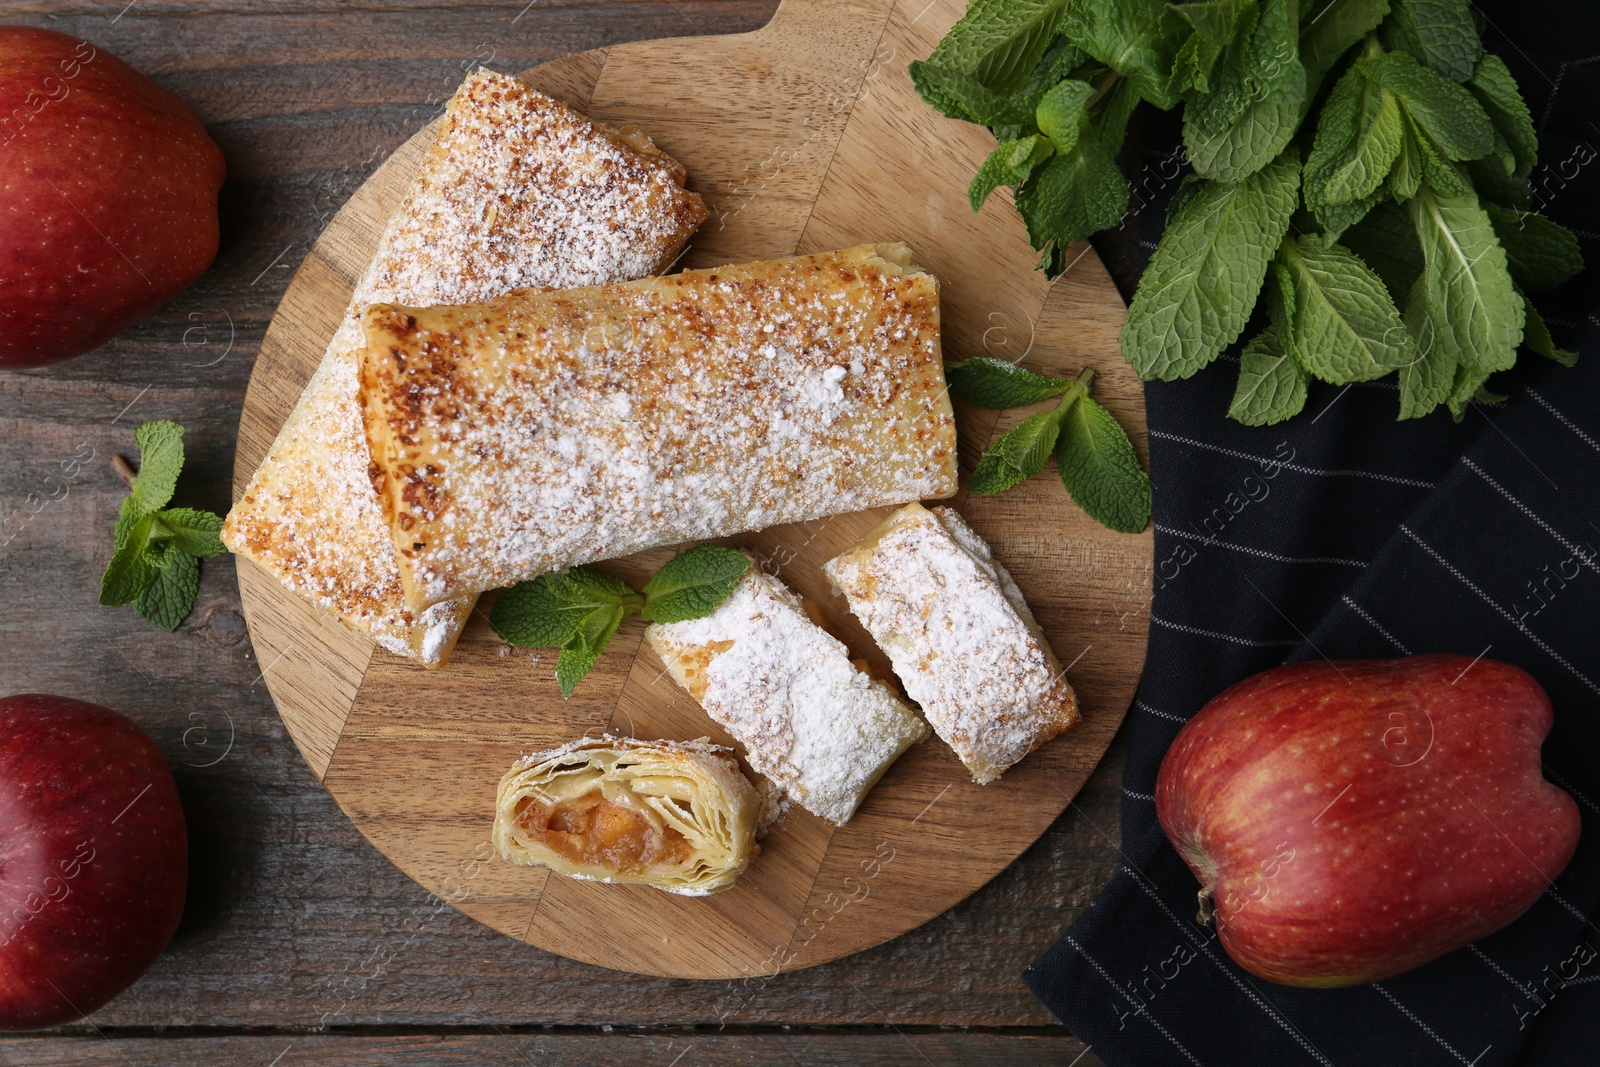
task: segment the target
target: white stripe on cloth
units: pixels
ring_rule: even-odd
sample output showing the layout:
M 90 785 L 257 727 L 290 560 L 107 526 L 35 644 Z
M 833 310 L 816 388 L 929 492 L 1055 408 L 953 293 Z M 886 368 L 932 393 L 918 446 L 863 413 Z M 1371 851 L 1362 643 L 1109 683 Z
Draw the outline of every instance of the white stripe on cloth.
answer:
M 1063 939 L 1079 953 L 1112 988 L 1116 990 L 1136 1008 L 1135 1014 L 1147 1021 L 1190 1061 L 1198 1067 L 1203 1067 L 1202 1063 L 1150 1014 L 1147 1009 L 1124 991 L 1105 969 L 1078 942 L 1071 934 L 1064 934 Z
M 1410 650 L 1402 643 L 1394 637 L 1365 610 L 1353 601 L 1347 593 L 1341 597 L 1343 603 L 1347 606 L 1366 622 L 1378 633 L 1393 645 L 1404 655 L 1411 655 Z
M 1532 388 L 1528 388 L 1526 392 L 1530 396 L 1573 433 L 1593 449 L 1600 452 L 1600 445 L 1584 431 L 1564 415 Z
M 1486 483 L 1538 525 L 1583 564 L 1593 570 L 1600 571 L 1600 567 L 1591 558 L 1587 558 L 1570 542 L 1559 533 L 1546 521 L 1501 485 L 1468 456 L 1462 455 L 1461 462 L 1476 474 Z
M 1248 647 L 1265 648 L 1291 646 L 1298 643 L 1295 639 L 1279 639 L 1265 640 L 1246 638 L 1218 632 L 1201 629 L 1163 619 L 1152 615 L 1151 622 L 1188 634 L 1226 641 Z
M 1129 866 L 1121 868 L 1139 888 L 1144 891 L 1173 924 L 1193 942 L 1213 965 L 1233 982 L 1263 1013 L 1276 1022 L 1310 1055 L 1325 1067 L 1334 1067 L 1332 1061 L 1324 1054 L 1296 1027 L 1284 1016 L 1273 1009 L 1246 980 L 1241 978 L 1234 970 L 1218 960 L 1205 939 L 1198 936 L 1172 912 L 1148 883 L 1149 879 Z
M 1432 482 L 1369 471 L 1353 470 L 1333 470 L 1308 467 L 1232 449 L 1206 442 L 1158 431 L 1150 431 L 1149 437 L 1162 439 L 1251 461 L 1309 475 L 1362 477 L 1397 484 L 1430 489 L 1436 486 Z
M 1469 1060 L 1446 1041 L 1379 983 L 1374 982 L 1371 987 L 1377 991 L 1405 1016 L 1418 1026 L 1421 1030 L 1462 1063 L 1470 1067 L 1475 1062 Z
M 1156 717 L 1180 724 L 1184 724 L 1189 721 L 1180 717 L 1154 708 L 1143 701 L 1135 699 L 1134 706 Z
M 1256 548 L 1211 538 L 1191 538 L 1187 532 L 1158 524 L 1152 524 L 1156 531 L 1185 540 L 1196 540 L 1201 544 L 1207 546 L 1215 545 L 1243 553 L 1287 563 L 1329 564 L 1363 568 L 1368 566 L 1367 562 L 1331 557 L 1291 557 Z
M 1600 686 L 1583 674 L 1522 622 L 1496 602 L 1406 525 L 1402 524 L 1400 529 L 1435 560 L 1494 610 L 1526 636 L 1542 650 L 1571 673 L 1593 692 L 1600 695 Z

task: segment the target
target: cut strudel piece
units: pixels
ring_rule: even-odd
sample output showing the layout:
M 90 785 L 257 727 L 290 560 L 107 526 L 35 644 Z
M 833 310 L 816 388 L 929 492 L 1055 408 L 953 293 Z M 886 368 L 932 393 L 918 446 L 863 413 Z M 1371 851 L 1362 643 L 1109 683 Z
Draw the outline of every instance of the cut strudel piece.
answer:
M 392 650 L 436 667 L 446 658 L 473 603 L 470 597 L 412 612 L 404 603 L 392 539 L 369 478 L 370 457 L 357 397 L 361 310 L 373 302 L 458 303 L 489 299 L 516 287 L 589 285 L 644 276 L 667 268 L 707 212 L 699 197 L 683 188 L 684 170 L 635 132 L 608 130 L 508 76 L 481 70 L 466 79 L 446 110 L 435 142 L 401 207 L 388 223 L 376 252 L 314 376 L 227 521 L 222 536 L 230 549 L 255 561 L 292 589 Z
M 867 245 L 843 251 L 712 269 L 588 289 L 515 293 L 486 305 L 421 309 L 379 305 L 366 311 L 361 387 L 372 457 L 409 604 L 414 610 L 587 562 L 623 556 L 644 549 L 956 492 L 956 437 L 940 356 L 937 282 L 912 264 L 905 245 Z
M 845 645 L 814 622 L 801 600 L 778 579 L 754 566 L 712 615 L 697 620 L 648 626 L 645 636 L 679 684 L 745 748 L 749 764 L 809 811 L 836 824 L 844 824 L 888 767 L 911 745 L 928 737 L 928 728 L 884 681 L 874 679 L 854 664 Z
M 824 565 L 824 571 L 889 659 L 908 696 L 919 703 L 932 728 L 947 742 L 979 783 L 989 783 L 1040 745 L 1072 726 L 1080 717 L 1075 694 L 1015 582 L 956 511 L 912 504 L 898 511 L 849 550 Z
M 644 741 L 608 736 L 582 740 L 523 758 L 501 779 L 492 838 L 502 857 L 514 863 L 545 866 L 562 875 L 587 880 L 644 884 L 682 895 L 705 895 L 731 886 L 758 850 L 753 838 L 764 804 L 727 749 L 701 742 Z

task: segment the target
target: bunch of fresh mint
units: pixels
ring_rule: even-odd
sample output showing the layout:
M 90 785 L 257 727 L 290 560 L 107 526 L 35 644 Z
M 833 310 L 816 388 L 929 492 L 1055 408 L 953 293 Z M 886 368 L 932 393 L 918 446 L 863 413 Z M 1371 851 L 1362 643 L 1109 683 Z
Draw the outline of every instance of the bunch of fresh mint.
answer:
M 749 569 L 752 560 L 737 550 L 714 545 L 700 545 L 681 553 L 658 570 L 639 593 L 619 579 L 583 568 L 545 574 L 501 592 L 489 618 L 494 631 L 505 641 L 523 647 L 559 647 L 556 671 L 563 697 L 570 697 L 578 684 L 593 666 L 627 615 L 638 613 L 651 622 L 671 623 L 704 617 L 715 611 Z
M 1253 426 L 1281 421 L 1303 409 L 1310 377 L 1342 385 L 1399 372 L 1400 418 L 1420 417 L 1445 403 L 1458 420 L 1472 398 L 1489 399 L 1489 375 L 1512 367 L 1520 345 L 1570 366 L 1576 355 L 1559 350 L 1523 292 L 1557 286 L 1583 268 L 1574 235 L 1530 209 L 1537 140 L 1528 109 L 1503 61 L 1484 52 L 1468 0 L 972 0 L 966 15 L 911 74 L 924 99 L 947 115 L 990 126 L 1000 142 L 970 186 L 975 210 L 998 185 L 1010 186 L 1047 275 L 1061 273 L 1067 244 L 1120 223 L 1128 209 L 1128 185 L 1114 163 L 1131 111 L 1143 100 L 1165 110 L 1183 105 L 1184 148 L 1193 171 L 1173 193 L 1165 233 L 1138 287 L 1121 337 L 1124 356 L 1144 379 L 1181 380 L 1211 362 L 1244 331 L 1265 288 L 1268 325 L 1246 343 L 1231 417 Z
M 1006 361 L 977 356 L 945 369 L 951 394 L 981 408 L 1002 409 L 1059 400 L 1051 410 L 1035 414 L 1000 437 L 980 459 L 968 484 L 971 492 L 982 495 L 1002 492 L 1041 472 L 1053 454 L 1061 480 L 1069 495 L 1091 518 L 1116 531 L 1138 532 L 1144 529 L 1151 512 L 1151 484 L 1125 432 L 1108 411 L 1088 395 L 1094 372 L 1086 369 L 1076 380 L 1037 375 Z
M 115 528 L 115 550 L 101 580 L 100 604 L 114 607 L 133 601 L 139 614 L 171 633 L 192 611 L 199 585 L 199 559 L 227 552 L 218 535 L 224 522 L 220 516 L 204 510 L 165 507 L 173 496 L 184 463 L 183 426 L 165 420 L 144 423 L 134 434 L 141 453 L 138 474 L 129 479 L 130 495 L 123 501 Z

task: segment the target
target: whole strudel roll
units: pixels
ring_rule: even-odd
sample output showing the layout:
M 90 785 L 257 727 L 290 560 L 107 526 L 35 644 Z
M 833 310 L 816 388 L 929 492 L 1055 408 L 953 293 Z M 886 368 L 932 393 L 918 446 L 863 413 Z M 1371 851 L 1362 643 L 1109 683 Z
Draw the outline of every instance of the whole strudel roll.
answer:
M 637 132 L 603 127 L 508 75 L 482 70 L 469 76 L 449 103 L 435 141 L 403 203 L 390 220 L 316 371 L 259 468 L 228 516 L 221 536 L 229 548 L 269 571 L 283 584 L 395 652 L 437 667 L 445 661 L 474 602 L 471 596 L 414 611 L 404 603 L 392 537 L 369 479 L 369 450 L 358 401 L 357 352 L 364 343 L 359 314 L 368 304 L 384 301 L 437 304 L 487 300 L 516 287 L 589 285 L 650 275 L 669 266 L 707 212 L 699 196 L 683 188 L 684 170 Z
M 582 740 L 522 758 L 500 781 L 492 841 L 505 859 L 518 864 L 544 866 L 569 877 L 607 882 L 644 884 L 682 895 L 705 895 L 732 886 L 758 849 L 753 839 L 764 804 L 727 749 L 701 742 L 644 741 L 610 736 Z
M 898 243 L 697 271 L 621 284 L 563 291 L 522 291 L 483 305 L 421 309 L 382 304 L 366 311 L 361 385 L 371 455 L 411 609 L 653 547 L 955 493 L 957 440 L 940 357 L 938 285 Z
M 1012 576 L 993 557 L 989 548 L 954 510 L 912 504 L 902 508 L 846 552 L 824 565 L 825 573 L 890 660 L 908 696 L 918 702 L 932 727 L 950 746 L 980 784 L 992 781 L 1030 752 L 1079 721 L 1076 696 Z
M 810 812 L 840 825 L 848 820 L 877 780 L 907 748 L 928 736 L 928 728 L 885 682 L 871 677 L 853 662 L 845 645 L 814 622 L 800 599 L 778 579 L 753 566 L 713 614 L 696 620 L 648 626 L 645 636 L 679 684 L 744 747 L 749 764 Z

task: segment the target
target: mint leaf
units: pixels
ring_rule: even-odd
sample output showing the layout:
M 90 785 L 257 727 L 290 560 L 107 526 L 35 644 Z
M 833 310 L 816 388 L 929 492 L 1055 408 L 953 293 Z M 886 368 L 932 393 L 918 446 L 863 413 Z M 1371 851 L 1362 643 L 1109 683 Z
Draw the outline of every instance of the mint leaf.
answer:
M 1296 203 L 1299 166 L 1293 147 L 1261 171 L 1237 183 L 1208 182 L 1175 214 L 1149 264 L 1131 304 L 1120 338 L 1125 358 L 1144 379 L 1170 380 L 1189 377 L 1211 361 L 1239 336 L 1257 299 L 1267 267 L 1286 230 Z
M 1190 2 L 1175 5 L 1175 10 L 1193 29 L 1196 35 L 1218 47 L 1229 45 L 1239 36 L 1246 12 L 1257 6 L 1254 0 L 1194 0 Z
M 1481 369 L 1461 366 L 1456 369 L 1455 380 L 1446 404 L 1456 422 L 1461 422 L 1469 403 L 1484 391 L 1486 382 L 1493 372 Z
M 1575 366 L 1579 353 L 1557 348 L 1542 317 L 1533 306 L 1524 297 L 1525 321 L 1523 344 L 1538 354 L 1568 367 Z
M 199 586 L 199 558 L 176 550 L 166 564 L 156 569 L 154 575 L 136 599 L 135 608 L 140 615 L 169 632 L 174 632 L 193 609 Z
M 1353 69 L 1396 95 L 1412 120 L 1451 160 L 1470 160 L 1486 155 L 1494 149 L 1495 129 L 1483 107 L 1466 88 L 1447 77 L 1421 64 L 1407 52 L 1390 52 L 1360 59 Z
M 1500 158 L 1491 156 L 1467 162 L 1466 166 L 1475 191 L 1481 200 L 1520 210 L 1528 209 L 1532 202 L 1532 189 L 1527 178 L 1508 173 Z
M 582 599 L 577 604 L 563 596 L 552 579 L 554 574 L 546 574 L 517 584 L 501 592 L 491 612 L 490 623 L 496 634 L 509 643 L 523 647 L 561 647 L 576 638 L 583 621 L 596 607 Z
M 716 545 L 700 545 L 676 556 L 655 573 L 643 589 L 645 600 L 642 612 L 645 619 L 655 622 L 669 623 L 704 617 L 715 611 L 749 570 L 752 560 L 742 552 Z
M 1509 70 L 1499 56 L 1485 52 L 1467 84 L 1468 89 L 1485 109 L 1502 143 L 1512 156 L 1513 165 L 1506 170 L 1516 178 L 1527 178 L 1537 162 L 1538 148 L 1537 137 L 1530 112 Z
M 1407 204 L 1426 266 L 1410 298 L 1425 311 L 1437 342 L 1459 366 L 1489 372 L 1512 367 L 1522 332 L 1522 299 L 1514 290 L 1505 255 L 1486 212 L 1473 197 L 1447 197 L 1426 188 Z
M 1301 22 L 1299 55 L 1307 74 L 1309 95 L 1314 95 L 1326 73 L 1336 65 L 1350 47 L 1379 25 L 1389 12 L 1388 0 L 1316 0 Z
M 1031 246 L 1044 255 L 1047 276 L 1053 277 L 1065 270 L 1064 251 L 1067 245 L 1096 231 L 1118 225 L 1128 207 L 1128 186 L 1109 151 L 1092 128 L 1081 128 L 1071 151 L 1056 151 L 1017 193 L 1014 203 L 1025 222 Z
M 1378 87 L 1375 92 L 1364 93 L 1357 131 L 1344 162 L 1330 171 L 1322 194 L 1328 203 L 1340 203 L 1362 199 L 1377 191 L 1400 153 L 1405 131 L 1398 100 L 1384 89 Z
M 1085 105 L 1095 92 L 1094 87 L 1083 81 L 1067 79 L 1048 91 L 1041 99 L 1036 108 L 1035 117 L 1039 130 L 1050 138 L 1060 151 L 1070 151 L 1086 116 Z
M 1336 82 L 1321 110 L 1311 153 L 1303 171 L 1303 195 L 1305 204 L 1328 235 L 1335 237 L 1360 220 L 1381 197 L 1376 188 L 1355 199 L 1335 201 L 1326 194 L 1329 180 L 1336 173 L 1350 168 L 1350 181 L 1354 183 L 1360 164 L 1353 166 L 1363 131 L 1374 122 L 1378 122 L 1383 109 L 1384 89 L 1361 76 L 1358 69 L 1352 68 Z
M 1479 35 L 1466 0 L 1394 0 L 1392 13 L 1379 31 L 1389 47 L 1403 50 L 1440 74 L 1461 82 L 1471 77 L 1482 51 Z
M 168 538 L 176 550 L 200 558 L 222 555 L 228 551 L 219 536 L 223 523 L 222 517 L 207 511 L 185 508 L 168 508 L 153 514 L 152 536 Z
M 1392 202 L 1384 202 L 1372 209 L 1365 218 L 1342 234 L 1339 240 L 1380 276 L 1397 304 L 1404 300 L 1423 269 L 1423 259 L 1409 215 L 1404 207 Z
M 1197 174 L 1220 181 L 1237 181 L 1256 173 L 1278 155 L 1294 136 L 1300 121 L 1300 105 L 1295 103 L 1276 103 L 1269 100 L 1253 100 L 1234 123 L 1214 135 L 1185 125 L 1185 146 Z
M 1113 155 L 1120 151 L 1123 144 L 1129 119 L 1141 100 L 1136 87 L 1126 80 L 1118 80 L 1102 97 L 1090 118 L 1090 125 L 1108 152 Z
M 1418 278 L 1408 299 L 1404 319 L 1408 332 L 1413 338 L 1413 360 L 1399 370 L 1400 407 L 1399 416 L 1401 420 L 1421 417 L 1430 413 L 1448 398 L 1452 390 L 1458 365 L 1456 355 L 1448 340 L 1442 339 L 1436 327 L 1441 313 L 1428 302 L 1436 295 Z
M 1061 426 L 1062 409 L 1058 407 L 1052 411 L 1036 414 L 1003 435 L 980 459 L 969 482 L 969 491 L 979 495 L 989 495 L 1007 490 L 1042 471 L 1055 445 Z
M 1057 467 L 1062 481 L 1070 496 L 1088 515 L 1113 530 L 1132 533 L 1142 531 L 1150 519 L 1152 487 L 1124 430 L 1106 409 L 1087 395 L 1082 395 L 1064 412 L 1055 444 Z
M 1378 378 L 1412 361 L 1414 357 L 1401 317 L 1381 279 L 1353 253 L 1324 236 L 1308 236 L 1301 239 L 1285 238 L 1281 255 L 1293 279 L 1295 320 L 1289 348 L 1304 370 L 1335 385 Z
M 571 645 L 562 647 L 558 655 L 556 673 L 558 684 L 564 698 L 570 698 L 576 687 L 598 660 L 604 648 L 603 641 L 598 648 L 592 649 L 575 640 Z
M 144 423 L 134 433 L 140 449 L 139 474 L 133 481 L 132 491 L 123 508 L 124 513 L 137 517 L 155 511 L 168 503 L 175 492 L 176 484 L 184 462 L 183 427 L 170 421 L 163 420 Z
M 928 64 L 969 75 L 994 92 L 1005 94 L 1016 92 L 1024 86 L 1052 40 L 1065 0 L 972 0 L 964 17 L 953 26 L 928 57 Z
M 1446 196 L 1462 197 L 1471 196 L 1474 190 L 1470 182 L 1457 164 L 1450 161 L 1430 137 L 1419 129 L 1411 116 L 1407 114 L 1406 121 L 1411 138 L 1407 146 L 1415 149 L 1421 164 L 1422 184 Z M 1491 161 L 1489 166 L 1499 166 L 1498 161 Z
M 1168 85 L 1175 57 L 1190 33 L 1188 25 L 1165 0 L 1078 0 L 1066 7 L 1059 27 L 1086 53 L 1103 63 L 1134 84 L 1141 97 L 1166 109 L 1177 102 Z
M 1420 187 L 1423 179 L 1423 160 L 1421 147 L 1418 142 L 1418 135 L 1409 118 L 1402 116 L 1402 136 L 1400 149 L 1385 181 L 1385 189 L 1395 200 L 1404 201 L 1414 196 Z
M 1181 94 L 1192 91 L 1207 92 L 1211 89 L 1210 74 L 1224 49 L 1223 45 L 1213 42 L 1199 32 L 1194 32 L 1176 54 L 1169 86 L 1172 93 Z M 1177 8 L 1181 15 L 1187 7 L 1199 5 L 1184 5 Z
M 1007 361 L 990 357 L 974 357 L 945 368 L 947 386 L 952 395 L 978 407 L 997 410 L 1040 403 L 1063 395 L 1075 385 L 1074 381 L 1035 374 Z
M 113 555 L 103 575 L 98 603 L 107 606 L 117 606 L 134 601 L 151 581 L 155 569 L 145 559 L 153 518 L 146 514 L 125 522 L 119 519 Z
M 1298 414 L 1304 407 L 1308 393 L 1309 379 L 1283 341 L 1282 329 L 1276 323 L 1252 338 L 1243 348 L 1238 383 L 1228 411 L 1228 416 L 1245 425 L 1257 426 L 1274 424 Z
M 1019 186 L 1030 177 L 1034 169 L 1054 152 L 1055 144 L 1041 133 L 1029 136 L 1004 142 L 993 151 L 976 174 L 968 190 L 969 201 L 974 211 L 979 211 L 994 189 L 1002 185 Z
M 1306 74 L 1299 57 L 1299 0 L 1261 0 L 1259 17 L 1245 55 L 1249 70 L 1247 83 L 1254 98 L 1270 103 L 1298 105 L 1306 99 Z
M 910 66 L 912 82 L 922 99 L 948 117 L 985 125 L 1023 121 L 1028 111 L 1025 103 L 994 92 L 970 75 L 936 66 L 929 62 L 914 61 Z
M 1499 242 L 1505 250 L 1511 275 L 1521 290 L 1540 290 L 1558 287 L 1583 269 L 1583 259 L 1577 238 L 1566 228 L 1537 213 L 1513 211 L 1490 204 L 1486 209 Z

